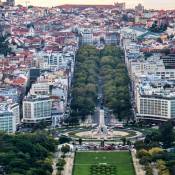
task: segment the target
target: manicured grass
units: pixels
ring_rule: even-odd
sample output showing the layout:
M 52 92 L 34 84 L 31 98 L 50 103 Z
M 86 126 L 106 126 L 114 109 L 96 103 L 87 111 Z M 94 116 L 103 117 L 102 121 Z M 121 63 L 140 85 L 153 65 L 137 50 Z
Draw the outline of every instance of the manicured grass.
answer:
M 77 152 L 75 158 L 73 175 L 91 175 L 92 173 L 92 167 L 94 166 L 98 166 L 97 169 L 99 169 L 98 167 L 102 165 L 108 166 L 107 168 L 111 167 L 114 170 L 111 171 L 116 170 L 114 171 L 116 172 L 111 174 L 118 175 L 135 175 L 135 172 L 133 167 L 132 160 L 131 156 L 129 152 Z M 105 171 L 101 171 L 101 173 L 96 173 L 102 175 L 106 175 L 106 171 L 104 170 Z

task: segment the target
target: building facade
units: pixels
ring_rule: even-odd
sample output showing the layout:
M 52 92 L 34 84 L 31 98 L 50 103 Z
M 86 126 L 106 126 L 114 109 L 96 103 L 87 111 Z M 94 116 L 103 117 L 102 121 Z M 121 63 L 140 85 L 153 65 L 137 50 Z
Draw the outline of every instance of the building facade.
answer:
M 93 31 L 90 29 L 84 29 L 81 34 L 82 41 L 81 41 L 83 45 L 93 45 Z
M 155 80 L 157 81 L 149 81 L 149 85 L 144 82 L 143 82 L 136 88 L 135 93 L 136 111 L 136 115 L 137 119 L 158 120 L 165 121 L 171 119 L 175 119 L 175 97 L 174 84 L 164 81 L 159 81 Z
M 23 123 L 37 123 L 43 120 L 47 121 L 51 121 L 52 102 L 52 100 L 48 97 L 33 97 L 31 96 L 27 98 L 23 101 Z
M 1 105 L 0 108 L 1 108 L 0 113 L 0 131 L 10 133 L 15 133 L 16 129 L 16 118 L 13 113 L 13 112 L 9 110 L 3 105 Z

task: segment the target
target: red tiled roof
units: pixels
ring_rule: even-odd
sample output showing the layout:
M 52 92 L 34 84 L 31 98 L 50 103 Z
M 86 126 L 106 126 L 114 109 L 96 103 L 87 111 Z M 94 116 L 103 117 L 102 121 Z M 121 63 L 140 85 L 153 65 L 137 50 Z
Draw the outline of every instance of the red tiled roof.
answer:
M 24 85 L 26 83 L 26 79 L 21 77 L 18 78 L 13 80 L 12 84 L 15 85 Z

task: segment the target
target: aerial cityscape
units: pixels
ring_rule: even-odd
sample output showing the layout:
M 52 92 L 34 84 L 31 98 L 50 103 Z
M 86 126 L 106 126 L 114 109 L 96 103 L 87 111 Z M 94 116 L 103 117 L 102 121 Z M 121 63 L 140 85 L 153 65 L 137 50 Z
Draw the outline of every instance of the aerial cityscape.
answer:
M 51 0 L 40 1 L 6 0 L 0 0 L 0 175 L 175 175 L 175 1 L 169 0 L 152 1 L 148 0 L 117 2 L 107 0 L 103 2 L 97 0 L 84 2 L 64 0 L 58 2 Z

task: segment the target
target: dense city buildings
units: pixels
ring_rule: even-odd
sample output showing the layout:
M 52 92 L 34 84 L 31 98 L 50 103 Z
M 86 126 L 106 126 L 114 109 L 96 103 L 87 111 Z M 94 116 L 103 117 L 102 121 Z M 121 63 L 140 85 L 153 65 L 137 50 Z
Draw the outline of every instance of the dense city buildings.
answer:
M 138 4 L 134 9 L 127 9 L 125 3 L 116 3 L 113 5 L 63 5 L 51 8 L 35 7 L 14 6 L 14 1 L 9 0 L 1 2 L 2 8 L 0 8 L 0 32 L 3 43 L 8 44 L 8 47 L 1 45 L 5 48 L 0 51 L 0 81 L 1 85 L 0 93 L 1 103 L 6 105 L 16 119 L 16 128 L 21 123 L 35 123 L 43 119 L 50 119 L 54 127 L 58 125 L 69 113 L 70 98 L 69 98 L 77 51 L 81 45 L 92 45 L 99 49 L 103 49 L 105 45 L 119 45 L 124 48 L 125 54 L 125 61 L 131 81 L 131 86 L 134 115 L 135 119 L 159 119 L 166 120 L 174 117 L 173 112 L 173 100 L 172 93 L 174 89 L 175 71 L 173 66 L 175 58 L 174 54 L 175 14 L 173 10 L 166 11 L 152 10 L 146 10 L 142 4 Z M 43 116 L 43 112 L 44 108 L 35 114 L 35 105 L 44 104 L 43 97 L 48 105 L 49 115 Z M 172 87 L 165 90 L 164 85 Z M 156 111 L 160 106 L 163 109 Z M 30 105 L 30 110 L 26 107 Z M 149 93 L 147 89 L 149 86 Z M 31 115 L 27 111 L 29 110 Z
M 30 1 L 25 0 L 25 5 L 15 5 L 15 0 L 0 0 L 0 175 L 109 175 L 175 175 L 175 134 L 174 130 L 175 120 L 175 10 L 162 10 L 146 9 L 147 5 L 139 3 L 133 8 L 128 8 L 126 3 L 118 2 L 106 5 L 93 5 L 96 1 L 89 5 L 75 4 L 68 4 L 52 7 L 42 7 L 44 3 L 56 1 L 46 0 L 38 6 L 33 6 Z
M 136 120 L 149 120 L 154 121 L 158 120 L 162 121 L 170 119 L 174 119 L 173 109 L 174 111 L 173 99 L 175 71 L 173 65 L 173 60 L 174 56 L 173 51 L 171 48 L 171 44 L 173 39 L 168 38 L 169 34 L 170 35 L 174 36 L 174 28 L 169 28 L 163 32 L 151 32 L 148 27 L 147 31 L 145 26 L 139 27 L 126 27 L 122 29 L 122 43 L 124 47 L 125 53 L 125 60 L 132 83 L 133 103 L 133 107 L 134 113 Z

